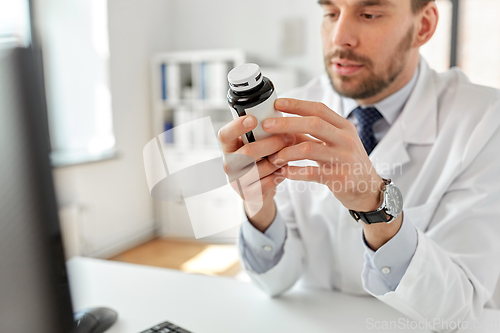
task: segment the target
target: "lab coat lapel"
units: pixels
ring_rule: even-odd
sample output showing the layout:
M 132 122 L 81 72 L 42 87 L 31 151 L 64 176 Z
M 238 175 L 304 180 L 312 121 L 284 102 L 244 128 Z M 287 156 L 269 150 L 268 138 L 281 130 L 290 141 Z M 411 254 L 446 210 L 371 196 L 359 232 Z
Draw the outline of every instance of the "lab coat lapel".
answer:
M 436 140 L 438 128 L 437 109 L 438 111 L 438 88 L 436 82 L 435 72 L 430 68 L 425 60 L 421 57 L 420 68 L 421 72 L 420 77 L 411 96 L 410 97 L 401 115 L 402 120 L 401 124 L 405 142 L 413 144 L 433 144 Z
M 323 88 L 323 95 L 319 101 L 323 103 L 333 111 L 339 115 L 343 117 L 343 112 L 342 99 L 339 94 L 335 92 L 330 82 L 327 74 L 324 74 L 321 78 Z
M 417 83 L 402 112 L 388 132 L 371 153 L 370 158 L 374 167 L 378 174 L 385 178 L 389 178 L 393 176 L 395 172 L 401 172 L 404 164 L 408 163 L 411 159 L 407 151 L 408 144 L 433 144 L 437 135 L 437 100 L 436 85 L 434 77 L 434 72 L 430 69 L 425 60 L 421 57 L 420 68 L 420 73 Z

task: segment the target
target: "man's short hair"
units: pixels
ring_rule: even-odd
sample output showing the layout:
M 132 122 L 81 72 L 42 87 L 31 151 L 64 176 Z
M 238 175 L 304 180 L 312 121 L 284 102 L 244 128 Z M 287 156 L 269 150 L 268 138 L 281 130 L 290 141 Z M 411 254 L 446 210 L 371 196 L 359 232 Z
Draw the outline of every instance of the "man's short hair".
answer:
M 418 13 L 422 8 L 430 2 L 436 0 L 411 0 L 412 2 L 412 10 L 414 13 Z

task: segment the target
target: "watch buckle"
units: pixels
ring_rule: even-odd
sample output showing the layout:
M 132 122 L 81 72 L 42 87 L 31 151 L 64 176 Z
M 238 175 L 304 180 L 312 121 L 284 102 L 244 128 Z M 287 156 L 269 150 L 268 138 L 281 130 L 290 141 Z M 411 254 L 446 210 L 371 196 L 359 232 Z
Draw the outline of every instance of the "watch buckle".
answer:
M 350 215 L 354 218 L 356 222 L 360 222 L 358 221 L 362 218 L 357 214 L 358 213 L 352 210 L 349 210 Z

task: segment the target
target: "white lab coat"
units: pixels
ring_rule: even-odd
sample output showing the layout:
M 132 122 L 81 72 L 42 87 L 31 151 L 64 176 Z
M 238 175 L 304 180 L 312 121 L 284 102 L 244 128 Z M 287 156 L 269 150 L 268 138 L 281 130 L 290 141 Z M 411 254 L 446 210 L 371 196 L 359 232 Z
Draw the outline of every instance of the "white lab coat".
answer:
M 370 294 L 415 320 L 472 320 L 479 317 L 484 306 L 500 308 L 500 157 L 500 94 L 498 90 L 472 84 L 460 70 L 455 68 L 441 75 L 429 68 L 422 58 L 420 65 L 421 71 L 416 85 L 400 116 L 370 155 L 370 159 L 381 176 L 391 178 L 402 191 L 404 198 L 404 218 L 418 229 L 418 246 L 407 270 L 395 291 L 378 295 L 370 290 L 364 266 L 364 245 L 362 239 L 362 226 L 354 221 L 348 212 L 324 185 L 286 180 L 279 187 L 275 199 L 280 213 L 287 227 L 287 235 L 282 258 L 275 267 L 260 275 L 245 267 L 253 282 L 270 295 L 280 295 L 299 281 L 302 285 L 315 288 L 334 289 L 353 294 Z M 333 110 L 340 110 L 341 99 L 331 88 L 326 75 L 291 93 L 288 97 L 322 102 Z M 300 161 L 297 166 L 312 162 Z

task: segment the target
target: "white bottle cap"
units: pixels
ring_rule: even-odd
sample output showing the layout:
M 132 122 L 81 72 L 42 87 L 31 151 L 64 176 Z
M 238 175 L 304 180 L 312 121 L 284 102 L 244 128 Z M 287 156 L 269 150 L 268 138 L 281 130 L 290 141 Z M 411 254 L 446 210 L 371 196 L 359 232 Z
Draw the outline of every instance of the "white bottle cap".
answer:
M 251 63 L 247 63 L 234 68 L 229 72 L 228 77 L 229 84 L 231 90 L 238 92 L 246 91 L 251 89 L 257 86 L 261 83 L 263 78 L 261 73 L 260 68 L 257 64 Z

